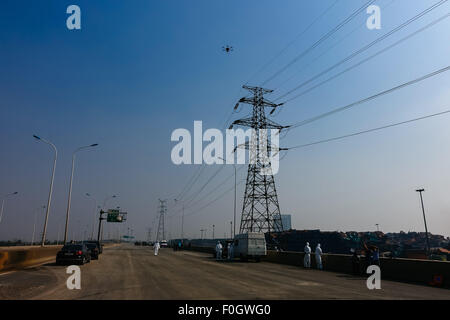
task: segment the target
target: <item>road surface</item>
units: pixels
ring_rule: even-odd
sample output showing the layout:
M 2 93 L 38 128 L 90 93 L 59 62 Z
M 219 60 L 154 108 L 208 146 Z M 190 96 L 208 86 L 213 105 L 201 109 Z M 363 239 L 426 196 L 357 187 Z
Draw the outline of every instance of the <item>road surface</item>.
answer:
M 81 290 L 67 290 L 66 281 L 69 275 L 65 273 L 66 266 L 57 266 L 52 263 L 30 269 L 12 272 L 0 275 L 0 299 L 410 299 L 450 299 L 450 290 L 382 280 L 382 290 L 367 290 L 366 279 L 337 273 L 314 270 L 305 270 L 301 268 L 265 262 L 258 263 L 228 262 L 216 262 L 211 255 L 190 251 L 175 252 L 170 249 L 162 249 L 159 256 L 154 256 L 151 248 L 124 244 L 115 247 L 105 248 L 99 260 L 95 260 L 81 267 Z

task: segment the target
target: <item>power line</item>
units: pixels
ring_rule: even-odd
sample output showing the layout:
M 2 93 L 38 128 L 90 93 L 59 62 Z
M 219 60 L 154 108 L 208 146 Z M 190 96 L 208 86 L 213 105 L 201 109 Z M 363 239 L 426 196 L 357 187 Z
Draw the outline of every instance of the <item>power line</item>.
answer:
M 196 205 L 200 203 L 221 187 L 223 187 L 225 183 L 233 177 L 234 177 L 234 173 L 230 175 L 209 192 L 203 196 L 203 197 L 195 202 L 195 203 L 188 207 L 189 208 L 195 207 Z M 245 166 L 241 166 L 235 171 L 237 172 L 241 170 Z
M 380 97 L 406 87 L 417 83 L 437 75 L 450 70 L 450 66 L 446 67 L 420 77 L 397 86 L 360 100 L 347 105 L 342 107 L 337 108 L 325 113 L 316 116 L 299 122 L 291 126 L 290 125 L 290 129 L 305 125 L 318 120 L 353 107 L 364 103 Z
M 365 46 L 361 48 L 337 63 L 297 86 L 275 99 L 275 101 L 283 98 L 287 96 L 301 88 L 325 74 L 329 72 L 344 63 L 352 59 L 358 55 L 362 53 L 376 44 L 402 29 L 438 7 L 449 0 L 440 0 L 439 2 L 426 9 L 407 21 L 393 29 L 387 33 Z M 294 99 L 296 97 L 286 100 L 286 102 Z
M 199 208 L 184 216 L 186 217 L 191 216 L 195 214 L 200 212 L 220 199 L 225 195 L 231 191 L 235 189 L 234 184 L 232 187 L 228 189 L 217 197 L 202 207 Z M 238 185 L 242 184 L 245 180 L 243 179 L 236 185 Z
M 288 150 L 302 148 L 310 146 L 324 143 L 338 140 L 364 134 L 389 128 L 409 123 L 417 121 L 450 113 L 450 110 L 440 112 L 404 121 L 383 126 L 366 130 L 353 133 L 345 135 L 317 141 L 305 144 L 295 146 L 287 148 Z
M 271 64 L 280 56 L 291 46 L 300 38 L 310 29 L 322 18 L 337 4 L 339 0 L 336 0 L 328 7 L 315 19 L 304 29 L 291 41 L 281 50 L 266 63 L 251 76 L 245 84 L 248 84 L 254 77 L 265 69 Z
M 322 54 L 321 54 L 308 63 L 302 68 L 296 71 L 293 75 L 289 77 L 278 85 L 277 85 L 275 90 L 277 90 L 292 79 L 293 78 L 299 73 L 302 72 L 313 65 L 313 63 L 320 59 L 323 56 L 331 52 L 330 50 L 334 48 L 338 45 L 342 43 L 347 38 L 354 33 L 359 29 L 362 27 L 366 28 L 366 21 L 364 16 L 363 22 L 332 45 L 325 49 Z M 391 0 L 388 4 L 380 8 L 383 10 L 390 6 L 396 0 Z
M 185 204 L 188 205 L 202 192 L 207 185 L 211 182 L 213 178 L 217 176 L 217 175 L 224 167 L 225 166 L 220 166 L 216 171 L 206 182 L 190 199 L 186 200 Z
M 355 64 L 344 70 L 319 83 L 303 91 L 297 95 L 290 99 L 291 100 L 298 98 L 323 85 L 328 82 L 333 80 L 342 75 L 365 63 L 383 53 L 418 34 L 424 31 L 430 27 L 442 21 L 450 16 L 450 13 L 445 15 L 425 26 L 419 29 L 405 37 L 383 49 L 368 57 Z
M 292 60 L 261 84 L 262 86 L 272 80 L 284 71 L 293 64 L 306 55 L 339 30 L 363 11 L 369 6 L 377 0 L 370 0 L 361 7 L 355 11 L 349 16 L 330 31 L 322 37 L 311 46 L 307 49 L 301 53 Z
M 194 173 L 188 181 L 185 186 L 182 190 L 174 199 L 181 200 L 183 196 L 184 198 L 185 192 L 189 190 L 188 186 L 192 183 L 195 183 L 196 179 L 198 179 L 198 177 L 194 178 L 196 175 L 200 175 L 202 170 L 203 170 L 203 166 L 202 166 L 198 168 L 198 170 L 194 172 Z

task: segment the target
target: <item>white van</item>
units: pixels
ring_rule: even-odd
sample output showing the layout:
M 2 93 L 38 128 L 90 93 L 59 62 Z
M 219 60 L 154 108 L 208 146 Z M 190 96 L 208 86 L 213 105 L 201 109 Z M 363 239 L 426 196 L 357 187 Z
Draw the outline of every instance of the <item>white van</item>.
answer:
M 236 235 L 234 239 L 234 257 L 238 257 L 242 260 L 254 259 L 259 262 L 262 257 L 267 255 L 266 243 L 264 233 L 254 232 L 248 232 L 250 233 Z

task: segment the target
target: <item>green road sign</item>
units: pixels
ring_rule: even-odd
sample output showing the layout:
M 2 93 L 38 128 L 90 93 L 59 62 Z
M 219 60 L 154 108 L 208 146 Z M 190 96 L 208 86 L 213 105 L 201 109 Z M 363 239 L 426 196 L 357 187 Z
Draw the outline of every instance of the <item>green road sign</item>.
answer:
M 120 212 L 119 210 L 115 209 L 109 209 L 107 213 L 107 222 L 122 222 L 126 220 L 126 216 L 127 212 Z

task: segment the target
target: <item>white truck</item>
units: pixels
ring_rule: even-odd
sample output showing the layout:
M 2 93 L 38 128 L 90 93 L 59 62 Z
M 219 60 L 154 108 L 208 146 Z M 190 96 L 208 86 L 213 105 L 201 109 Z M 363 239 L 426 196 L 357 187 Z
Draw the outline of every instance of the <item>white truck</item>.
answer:
M 235 236 L 233 246 L 234 251 L 233 253 L 234 257 L 239 257 L 240 259 L 245 261 L 249 259 L 253 259 L 259 262 L 261 258 L 267 255 L 266 242 L 264 233 L 254 232 L 250 232 L 245 234 L 239 234 Z

